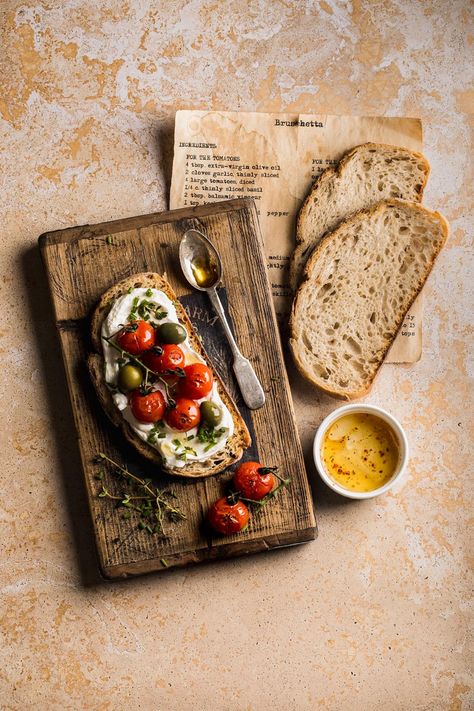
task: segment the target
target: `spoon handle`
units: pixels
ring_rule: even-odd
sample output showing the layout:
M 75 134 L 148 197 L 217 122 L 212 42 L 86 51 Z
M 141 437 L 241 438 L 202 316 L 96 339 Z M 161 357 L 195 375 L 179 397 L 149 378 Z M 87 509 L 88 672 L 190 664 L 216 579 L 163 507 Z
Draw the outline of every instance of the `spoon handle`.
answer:
M 213 307 L 220 319 L 226 336 L 232 351 L 234 359 L 233 366 L 234 372 L 240 388 L 242 396 L 247 406 L 251 409 L 257 409 L 263 406 L 265 402 L 265 394 L 256 374 L 249 360 L 242 355 L 235 340 L 227 320 L 221 301 L 215 288 L 207 290 Z

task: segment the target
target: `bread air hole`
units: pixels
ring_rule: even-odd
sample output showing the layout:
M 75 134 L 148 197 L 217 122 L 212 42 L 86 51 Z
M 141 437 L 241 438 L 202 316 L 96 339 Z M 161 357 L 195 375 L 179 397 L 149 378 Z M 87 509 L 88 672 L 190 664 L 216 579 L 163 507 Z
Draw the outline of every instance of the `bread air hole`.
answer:
M 376 319 L 376 315 L 373 311 L 369 319 L 372 324 L 375 324 Z
M 377 186 L 379 191 L 381 192 L 384 190 L 384 186 L 385 187 L 383 182 L 381 181 L 379 181 L 378 186 Z
M 323 295 L 330 289 L 332 288 L 332 283 L 328 282 L 329 283 L 326 283 L 319 289 L 318 294 L 318 298 Z
M 322 379 L 327 380 L 329 377 L 329 373 L 327 369 L 323 366 L 319 364 L 314 364 L 313 366 L 313 370 L 316 375 Z
M 352 360 L 350 364 L 354 370 L 356 370 L 359 374 L 363 374 L 365 369 L 364 367 L 364 363 L 360 361 L 354 360 Z
M 354 354 L 359 355 L 361 352 L 361 348 L 359 344 L 353 338 L 349 336 L 348 338 L 347 336 L 347 345 Z

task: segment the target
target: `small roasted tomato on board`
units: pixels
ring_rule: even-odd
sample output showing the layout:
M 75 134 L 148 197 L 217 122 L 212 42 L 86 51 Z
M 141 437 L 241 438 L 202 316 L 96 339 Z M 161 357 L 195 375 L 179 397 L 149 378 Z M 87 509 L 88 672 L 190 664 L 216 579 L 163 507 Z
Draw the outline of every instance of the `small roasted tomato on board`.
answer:
M 178 398 L 176 401 L 175 407 L 169 409 L 165 417 L 167 424 L 174 429 L 185 432 L 199 425 L 201 417 L 200 408 L 194 400 L 186 398 Z
M 250 516 L 249 510 L 245 503 L 239 499 L 235 500 L 235 496 L 232 496 L 219 498 L 210 508 L 208 512 L 208 522 L 215 531 L 223 535 L 231 535 L 239 532 L 243 530 L 247 527 Z
M 130 397 L 130 407 L 133 415 L 138 421 L 148 423 L 153 423 L 161 420 L 164 414 L 166 405 L 163 394 L 159 391 L 155 391 L 143 394 L 138 390 L 134 390 Z
M 149 351 L 145 353 L 142 359 L 144 364 L 152 371 L 158 375 L 167 374 L 171 374 L 168 372 L 183 368 L 185 361 L 185 355 L 181 348 L 175 344 L 154 345 Z
M 233 480 L 233 484 L 235 491 L 239 493 L 243 498 L 255 501 L 259 501 L 269 494 L 274 488 L 276 483 L 274 474 L 275 468 L 271 467 L 266 467 L 259 463 L 254 461 L 241 463 L 237 468 Z
M 211 392 L 213 384 L 213 376 L 211 370 L 205 365 L 201 363 L 193 363 L 184 368 L 185 377 L 179 382 L 179 393 L 184 397 L 198 400 L 203 398 Z
M 132 355 L 138 355 L 152 348 L 155 342 L 155 330 L 151 324 L 143 320 L 137 320 L 124 327 L 119 333 L 116 340 L 121 348 Z

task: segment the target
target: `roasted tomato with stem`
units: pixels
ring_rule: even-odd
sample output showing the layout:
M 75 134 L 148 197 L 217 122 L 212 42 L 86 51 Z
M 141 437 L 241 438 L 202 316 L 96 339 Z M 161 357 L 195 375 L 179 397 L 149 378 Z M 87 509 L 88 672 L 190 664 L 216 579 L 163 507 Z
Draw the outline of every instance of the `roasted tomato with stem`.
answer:
M 179 397 L 176 401 L 175 407 L 168 410 L 165 417 L 167 424 L 174 429 L 185 432 L 199 425 L 201 417 L 199 406 L 191 399 Z
M 162 419 L 165 412 L 166 403 L 163 394 L 159 391 L 155 391 L 144 393 L 138 389 L 132 392 L 130 396 L 130 407 L 134 416 L 138 421 L 146 423 L 153 423 Z
M 211 392 L 213 384 L 213 376 L 211 370 L 205 365 L 201 363 L 193 363 L 184 368 L 185 377 L 179 381 L 179 393 L 184 397 L 190 398 L 198 400 L 203 398 Z
M 274 474 L 276 467 L 266 467 L 259 463 L 254 461 L 241 463 L 236 470 L 233 480 L 233 484 L 234 488 L 243 498 L 255 501 L 259 501 L 272 491 L 276 483 Z
M 249 509 L 243 501 L 232 495 L 230 496 L 221 498 L 212 504 L 208 512 L 208 522 L 214 530 L 223 535 L 231 535 L 239 532 L 243 530 L 247 527 L 250 516 Z
M 116 338 L 118 344 L 123 350 L 133 355 L 138 355 L 152 348 L 155 342 L 155 329 L 150 324 L 143 320 L 137 320 L 124 327 L 119 333 Z
M 178 376 L 173 376 L 168 372 L 183 368 L 185 361 L 185 357 L 181 348 L 175 344 L 154 345 L 142 358 L 144 364 L 155 373 L 159 375 L 166 375 L 176 380 Z

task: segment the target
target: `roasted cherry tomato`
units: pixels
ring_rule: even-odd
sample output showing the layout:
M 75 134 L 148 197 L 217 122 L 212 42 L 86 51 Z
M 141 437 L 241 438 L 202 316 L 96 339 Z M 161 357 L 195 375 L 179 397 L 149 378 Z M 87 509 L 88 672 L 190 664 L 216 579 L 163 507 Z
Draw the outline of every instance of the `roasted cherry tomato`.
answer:
M 155 330 L 150 324 L 143 320 L 139 320 L 127 325 L 121 330 L 117 337 L 117 342 L 123 350 L 133 355 L 138 355 L 150 349 L 155 344 Z
M 192 399 L 184 398 L 178 398 L 176 401 L 176 406 L 168 411 L 165 418 L 166 421 L 171 428 L 181 431 L 188 431 L 198 425 L 201 419 L 199 406 Z
M 257 462 L 250 461 L 240 464 L 237 469 L 233 479 L 233 485 L 235 489 L 244 498 L 258 501 L 264 498 L 275 487 L 275 479 L 272 468 L 263 466 Z
M 184 397 L 195 399 L 201 399 L 210 393 L 213 383 L 213 376 L 211 371 L 206 365 L 199 363 L 194 363 L 184 367 L 185 377 L 179 381 L 179 392 Z
M 143 356 L 143 363 L 154 372 L 158 374 L 162 374 L 169 370 L 174 370 L 177 368 L 183 368 L 185 361 L 185 357 L 183 351 L 178 345 L 172 344 L 164 344 L 161 346 L 155 346 Z
M 145 394 L 141 394 L 140 390 L 134 390 L 130 397 L 130 407 L 135 418 L 141 422 L 152 423 L 161 420 L 164 414 L 166 405 L 164 397 L 160 391 L 156 391 Z
M 208 521 L 214 530 L 223 535 L 230 535 L 242 531 L 248 524 L 250 515 L 249 510 L 245 503 L 241 500 L 233 501 L 232 497 L 223 497 L 216 501 L 210 508 L 208 512 Z

